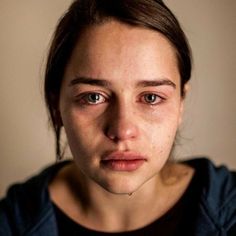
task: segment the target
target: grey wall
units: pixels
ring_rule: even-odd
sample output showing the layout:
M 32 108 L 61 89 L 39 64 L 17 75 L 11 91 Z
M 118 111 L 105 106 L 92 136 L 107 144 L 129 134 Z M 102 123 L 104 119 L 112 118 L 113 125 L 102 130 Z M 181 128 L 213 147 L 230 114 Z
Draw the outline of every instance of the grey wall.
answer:
M 11 183 L 23 180 L 48 164 L 54 162 L 53 136 L 48 127 L 46 112 L 43 101 L 42 86 L 43 69 L 49 41 L 55 25 L 58 18 L 70 3 L 70 0 L 56 0 L 51 1 L 45 0 L 36 1 L 30 0 L 0 0 L 0 7 L 0 106 L 1 110 L 0 121 L 0 197 L 4 194 L 7 186 Z M 236 170 L 236 161 L 234 148 L 236 144 L 236 80 L 235 76 L 236 50 L 236 34 L 235 30 L 236 20 L 236 0 L 201 0 L 168 0 L 166 2 L 179 18 L 189 38 L 194 53 L 194 68 L 192 80 L 192 87 L 187 102 L 185 121 L 181 130 L 181 137 L 176 153 L 178 157 L 198 155 L 206 155 L 211 157 L 217 164 L 224 163 Z

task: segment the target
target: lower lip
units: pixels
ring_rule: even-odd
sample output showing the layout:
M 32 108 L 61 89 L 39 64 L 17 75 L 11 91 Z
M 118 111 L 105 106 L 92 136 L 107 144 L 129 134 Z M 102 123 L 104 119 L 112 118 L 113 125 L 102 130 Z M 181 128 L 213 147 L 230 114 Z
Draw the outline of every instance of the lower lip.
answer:
M 145 160 L 141 159 L 137 159 L 133 160 L 108 160 L 102 161 L 102 165 L 105 167 L 110 169 L 114 171 L 134 171 L 136 170 L 144 164 Z

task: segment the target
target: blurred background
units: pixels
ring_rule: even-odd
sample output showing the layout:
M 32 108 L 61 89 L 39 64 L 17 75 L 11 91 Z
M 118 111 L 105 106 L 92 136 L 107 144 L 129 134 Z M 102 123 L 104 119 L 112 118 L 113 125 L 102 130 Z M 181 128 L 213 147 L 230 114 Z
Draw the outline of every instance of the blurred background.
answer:
M 51 37 L 58 19 L 70 4 L 72 0 L 39 0 L 0 0 L 0 110 L 0 197 L 4 196 L 7 186 L 15 182 L 23 181 L 49 164 L 55 162 L 54 141 L 52 131 L 49 126 L 43 98 L 43 78 L 45 61 Z M 208 156 L 217 164 L 225 164 L 231 169 L 236 169 L 235 149 L 236 145 L 236 56 L 236 0 L 201 0 L 165 0 L 167 4 L 177 16 L 183 27 L 188 37 L 193 51 L 194 61 L 194 67 L 190 91 L 186 103 L 184 122 L 180 131 L 180 137 L 176 151 L 176 158 L 181 159 L 196 156 Z

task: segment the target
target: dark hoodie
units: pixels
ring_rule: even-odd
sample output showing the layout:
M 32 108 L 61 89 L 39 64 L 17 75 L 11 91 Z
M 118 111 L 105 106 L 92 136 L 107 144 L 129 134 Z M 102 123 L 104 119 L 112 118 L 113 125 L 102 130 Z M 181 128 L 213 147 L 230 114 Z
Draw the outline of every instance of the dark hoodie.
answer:
M 14 184 L 8 191 L 6 198 L 0 201 L 0 236 L 54 236 L 58 235 L 58 230 L 54 208 L 49 196 L 48 189 L 48 184 L 58 170 L 68 163 L 68 160 L 49 167 L 36 176 L 30 179 L 26 182 L 22 184 Z M 184 162 L 194 168 L 199 179 L 200 190 L 197 194 L 199 195 L 196 214 L 191 234 L 188 236 L 236 236 L 236 172 L 230 172 L 225 166 L 215 167 L 208 159 L 203 158 L 199 158 Z

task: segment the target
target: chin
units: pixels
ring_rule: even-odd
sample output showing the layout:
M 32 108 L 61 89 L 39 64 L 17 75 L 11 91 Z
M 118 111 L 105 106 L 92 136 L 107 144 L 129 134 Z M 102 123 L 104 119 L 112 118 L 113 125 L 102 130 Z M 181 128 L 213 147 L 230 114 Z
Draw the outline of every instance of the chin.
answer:
M 122 195 L 128 196 L 126 195 L 129 195 L 130 196 L 138 190 L 136 189 L 128 189 L 130 190 L 125 189 L 121 189 L 117 190 L 118 189 L 113 189 L 103 188 L 108 192 L 112 194 L 117 195 L 123 196 Z
M 113 188 L 104 188 L 107 192 L 117 195 L 132 195 L 135 191 L 136 193 L 137 189 L 131 188 L 127 189 L 129 188 L 123 188 L 119 189 Z
M 102 183 L 99 183 L 100 186 L 108 192 L 113 194 L 120 195 L 130 195 L 135 192 L 142 186 L 145 181 L 135 181 L 132 177 L 120 178 L 118 178 L 120 177 L 116 178 L 111 181 L 106 181 Z

